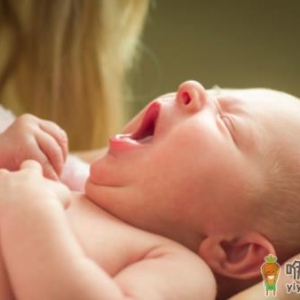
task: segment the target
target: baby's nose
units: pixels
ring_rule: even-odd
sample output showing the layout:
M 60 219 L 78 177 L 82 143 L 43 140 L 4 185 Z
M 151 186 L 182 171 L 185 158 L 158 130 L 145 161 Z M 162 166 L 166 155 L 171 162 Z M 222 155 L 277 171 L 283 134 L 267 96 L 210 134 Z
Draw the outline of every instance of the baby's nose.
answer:
M 200 110 L 202 108 L 208 97 L 207 92 L 203 86 L 200 83 L 196 81 L 191 80 L 185 82 L 180 85 L 177 92 L 176 99 L 177 103 L 179 104 L 181 108 L 189 112 L 196 112 Z

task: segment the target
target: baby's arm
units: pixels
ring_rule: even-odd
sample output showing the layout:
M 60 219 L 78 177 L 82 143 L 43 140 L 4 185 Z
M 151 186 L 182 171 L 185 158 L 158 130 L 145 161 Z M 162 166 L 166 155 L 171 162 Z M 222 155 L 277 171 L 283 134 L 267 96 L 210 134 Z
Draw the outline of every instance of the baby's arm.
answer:
M 0 172 L 0 194 L 6 196 L 0 199 L 0 216 L 1 240 L 4 260 L 17 299 L 46 300 L 107 299 L 121 300 L 146 299 L 152 300 L 157 299 L 213 299 L 215 294 L 215 288 L 213 276 L 208 268 L 197 256 L 178 246 L 166 246 L 156 247 L 138 261 L 126 267 L 112 278 L 93 261 L 86 256 L 71 230 L 65 214 L 64 208 L 70 196 L 65 187 L 58 183 L 42 178 L 40 166 L 35 162 L 30 161 L 23 164 L 20 171 L 12 173 L 4 170 Z
M 5 267 L 3 262 L 1 246 L 0 249 L 0 299 L 3 300 L 8 300 L 15 299 L 13 295 L 11 290 L 9 281 L 6 268 Z
M 19 169 L 21 163 L 28 159 L 33 159 L 39 162 L 43 167 L 44 175 L 49 178 L 54 179 L 58 179 L 68 152 L 68 146 L 67 137 L 64 131 L 59 126 L 52 122 L 40 119 L 30 114 L 26 114 L 17 118 L 5 131 L 0 134 L 0 168 L 5 168 L 12 171 Z

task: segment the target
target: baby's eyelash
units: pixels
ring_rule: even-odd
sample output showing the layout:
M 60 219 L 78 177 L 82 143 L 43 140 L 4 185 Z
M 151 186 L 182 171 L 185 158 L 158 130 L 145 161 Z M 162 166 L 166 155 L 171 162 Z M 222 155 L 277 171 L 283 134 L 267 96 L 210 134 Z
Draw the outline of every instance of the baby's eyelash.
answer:
M 228 130 L 228 131 L 234 141 L 233 133 L 234 131 L 234 126 L 231 118 L 222 111 L 222 108 L 218 100 L 215 101 L 217 112 L 220 118 Z M 218 86 L 214 86 L 213 89 L 218 91 L 217 92 L 219 93 L 221 90 Z
M 227 128 L 230 129 L 230 128 L 227 123 L 230 121 L 226 120 L 229 118 L 225 115 L 224 114 L 218 102 L 216 103 L 218 114 L 220 118 Z
M 221 114 L 220 116 L 226 126 L 226 128 L 227 126 L 230 132 L 231 130 L 232 124 L 231 120 L 228 116 L 224 115 Z
M 229 133 L 235 144 L 236 144 L 235 127 L 235 125 L 231 117 L 227 115 L 224 115 L 220 114 L 220 119 L 221 117 L 222 121 L 228 130 Z
M 217 98 L 215 102 L 216 106 L 216 109 L 218 116 L 221 120 L 227 129 L 234 143 L 236 143 L 235 136 L 235 126 L 234 121 L 230 114 L 229 113 L 229 116 L 227 112 L 223 112 L 223 110 L 219 101 L 218 97 L 215 98 Z M 221 91 L 221 89 L 217 86 L 215 86 L 214 89 L 215 91 L 216 89 L 219 94 Z

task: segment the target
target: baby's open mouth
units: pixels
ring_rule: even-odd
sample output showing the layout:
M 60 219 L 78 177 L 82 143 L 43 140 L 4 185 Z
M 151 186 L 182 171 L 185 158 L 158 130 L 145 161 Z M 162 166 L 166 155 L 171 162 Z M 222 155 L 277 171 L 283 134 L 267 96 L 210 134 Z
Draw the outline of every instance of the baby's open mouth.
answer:
M 137 131 L 131 135 L 131 138 L 136 141 L 140 143 L 147 143 L 151 142 L 155 133 L 156 123 L 156 122 L 158 118 L 159 110 L 159 104 L 155 102 L 148 108 L 148 109 L 145 114 L 141 124 Z
M 118 139 L 129 140 L 136 143 L 141 144 L 146 144 L 151 142 L 152 141 L 155 134 L 156 125 L 159 113 L 160 104 L 156 102 L 153 102 L 145 113 L 142 121 L 137 131 L 131 134 L 121 134 L 117 135 Z

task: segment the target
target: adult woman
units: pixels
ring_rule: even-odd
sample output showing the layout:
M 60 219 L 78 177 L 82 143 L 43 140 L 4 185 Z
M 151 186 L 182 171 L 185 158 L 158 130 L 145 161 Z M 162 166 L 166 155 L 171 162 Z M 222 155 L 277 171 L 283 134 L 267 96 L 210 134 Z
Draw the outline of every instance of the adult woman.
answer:
M 149 4 L 149 0 L 127 0 L 123 1 L 115 0 L 106 1 L 102 0 L 95 1 L 73 0 L 25 0 L 21 2 L 14 0 L 0 0 L 0 39 L 1 43 L 0 64 L 0 102 L 6 107 L 12 110 L 17 115 L 26 112 L 54 121 L 67 131 L 72 150 L 89 149 L 102 147 L 107 139 L 121 124 L 124 112 L 123 105 L 126 92 L 126 84 L 125 75 L 132 63 Z

